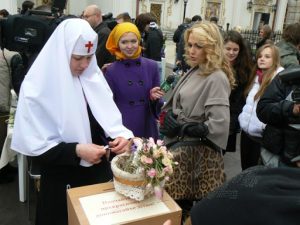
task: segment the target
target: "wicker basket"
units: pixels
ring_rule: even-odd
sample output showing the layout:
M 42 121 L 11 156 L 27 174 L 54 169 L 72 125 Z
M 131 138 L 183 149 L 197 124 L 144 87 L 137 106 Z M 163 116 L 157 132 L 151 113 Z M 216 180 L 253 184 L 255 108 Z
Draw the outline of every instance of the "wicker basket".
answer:
M 118 162 L 122 156 L 123 155 L 119 155 L 114 157 L 111 163 L 111 166 L 114 177 L 114 186 L 116 191 L 121 194 L 135 200 L 140 201 L 154 193 L 151 189 L 146 189 L 146 184 L 145 177 L 143 173 L 137 174 L 132 174 L 122 170 L 118 167 Z

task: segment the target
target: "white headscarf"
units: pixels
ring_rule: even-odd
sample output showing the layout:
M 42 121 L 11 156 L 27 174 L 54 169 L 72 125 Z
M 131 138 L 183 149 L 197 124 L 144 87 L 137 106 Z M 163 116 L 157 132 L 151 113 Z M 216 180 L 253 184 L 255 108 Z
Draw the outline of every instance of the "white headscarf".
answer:
M 122 117 L 112 98 L 112 93 L 102 73 L 97 64 L 95 55 L 93 55 L 90 64 L 79 77 L 73 76 L 70 69 L 71 54 L 90 55 L 96 52 L 98 36 L 86 21 L 81 19 L 67 19 L 58 26 L 45 45 L 31 67 L 22 84 L 20 92 L 15 121 L 11 148 L 16 151 L 29 156 L 35 156 L 40 155 L 62 142 L 71 143 L 92 143 L 89 119 L 87 109 L 87 102 L 92 112 L 92 113 L 107 135 L 113 138 L 120 137 L 129 138 L 133 137 L 133 133 L 122 125 Z

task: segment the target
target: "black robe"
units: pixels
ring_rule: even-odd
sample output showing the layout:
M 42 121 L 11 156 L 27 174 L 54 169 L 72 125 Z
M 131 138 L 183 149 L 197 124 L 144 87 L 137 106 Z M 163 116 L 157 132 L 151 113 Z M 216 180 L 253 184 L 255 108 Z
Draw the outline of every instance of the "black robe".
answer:
M 40 191 L 38 197 L 36 220 L 36 225 L 68 225 L 67 212 L 67 201 L 66 192 L 67 188 L 72 188 L 87 185 L 106 182 L 112 179 L 112 173 L 110 167 L 110 163 L 103 156 L 101 163 L 88 167 L 79 166 L 80 160 L 77 156 L 75 151 L 77 143 L 61 143 L 37 157 L 32 157 L 32 162 L 40 167 L 41 178 L 40 185 Z M 91 113 L 89 107 L 88 110 L 91 128 L 92 140 L 94 144 L 105 145 L 109 142 L 105 137 L 104 132 Z

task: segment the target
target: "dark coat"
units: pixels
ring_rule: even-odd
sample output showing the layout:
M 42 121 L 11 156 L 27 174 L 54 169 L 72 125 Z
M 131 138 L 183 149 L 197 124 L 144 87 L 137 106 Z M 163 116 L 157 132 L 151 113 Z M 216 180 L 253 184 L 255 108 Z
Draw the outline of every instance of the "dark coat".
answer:
M 191 219 L 193 225 L 270 225 L 294 225 L 299 224 L 300 218 L 300 181 L 299 183 L 300 172 L 300 168 L 267 168 L 259 166 L 250 168 L 246 170 L 226 183 L 203 199 L 196 204 L 191 211 Z
M 277 75 L 273 80 L 266 90 L 264 94 L 259 101 L 257 107 L 257 115 L 260 120 L 264 123 L 274 126 L 275 129 L 281 130 L 281 138 L 277 138 L 274 140 L 269 140 L 271 141 L 278 146 L 278 145 L 282 145 L 282 152 L 279 153 L 283 162 L 292 166 L 291 160 L 296 157 L 300 155 L 300 131 L 289 125 L 294 124 L 300 124 L 300 118 L 293 115 L 293 110 L 294 102 L 286 99 L 291 92 L 294 86 L 287 84 L 281 81 L 280 77 Z M 276 143 L 279 140 L 284 143 Z
M 287 68 L 299 65 L 300 56 L 300 52 L 299 51 L 294 45 L 283 40 L 282 40 L 275 45 L 279 48 L 281 65 L 285 68 Z
M 236 78 L 237 86 L 232 90 L 229 98 L 230 104 L 230 129 L 228 141 L 226 149 L 226 151 L 231 152 L 235 152 L 236 150 L 236 136 L 240 131 L 240 127 L 238 119 L 239 114 L 241 113 L 246 100 L 244 94 L 246 83 L 241 83 L 240 79 L 239 81 L 239 76 L 236 76 Z
M 173 40 L 176 44 L 176 47 L 179 42 L 181 37 L 181 36 L 184 32 L 189 26 L 189 23 L 182 23 L 182 25 L 181 23 L 175 31 L 173 36 Z
M 145 49 L 143 53 L 143 56 L 150 59 L 157 61 L 161 61 L 161 58 L 164 41 L 163 39 L 163 35 L 161 30 L 156 28 L 149 28 L 149 30 L 145 32 L 144 42 L 144 46 L 143 46 Z
M 97 47 L 96 52 L 97 63 L 100 69 L 101 69 L 104 64 L 113 62 L 114 60 L 115 62 L 115 57 L 112 55 L 110 53 L 106 48 L 106 42 L 111 31 L 108 27 L 106 23 L 102 22 L 95 28 L 94 29 L 95 31 L 98 35 L 98 43 Z
M 66 192 L 67 188 L 76 187 L 93 184 L 107 182 L 112 179 L 112 174 L 109 163 L 104 156 L 101 162 L 90 167 L 79 166 L 80 160 L 75 151 L 77 143 L 60 143 L 40 156 L 32 157 L 32 162 L 40 167 L 41 178 L 40 183 L 40 189 L 37 207 L 36 225 L 64 225 L 68 224 L 67 215 L 67 201 Z M 106 145 L 107 143 L 103 130 L 97 122 L 89 110 L 88 109 L 89 114 L 91 129 L 93 144 Z

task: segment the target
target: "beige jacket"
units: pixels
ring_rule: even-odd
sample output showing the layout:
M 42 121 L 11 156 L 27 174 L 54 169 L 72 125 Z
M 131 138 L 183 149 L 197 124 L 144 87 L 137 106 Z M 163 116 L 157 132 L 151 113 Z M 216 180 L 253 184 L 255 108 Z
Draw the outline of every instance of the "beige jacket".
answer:
M 10 91 L 12 87 L 11 80 L 11 76 L 9 66 L 10 68 L 10 63 L 12 58 L 15 54 L 19 54 L 16 52 L 9 51 L 5 49 L 4 48 L 4 53 L 5 59 L 3 56 L 3 50 L 0 50 L 0 112 L 3 113 L 8 113 L 10 109 L 10 98 L 11 94 Z
M 186 122 L 204 122 L 208 127 L 209 133 L 206 137 L 222 149 L 226 148 L 229 132 L 230 113 L 229 110 L 229 96 L 231 91 L 228 79 L 225 73 L 220 70 L 216 71 L 208 76 L 203 76 L 199 75 L 200 69 L 193 69 L 180 79 L 173 91 L 173 92 L 163 108 L 165 110 L 172 108 L 174 114 L 178 115 L 177 120 L 180 124 L 184 124 Z M 175 139 L 166 139 L 166 145 Z

